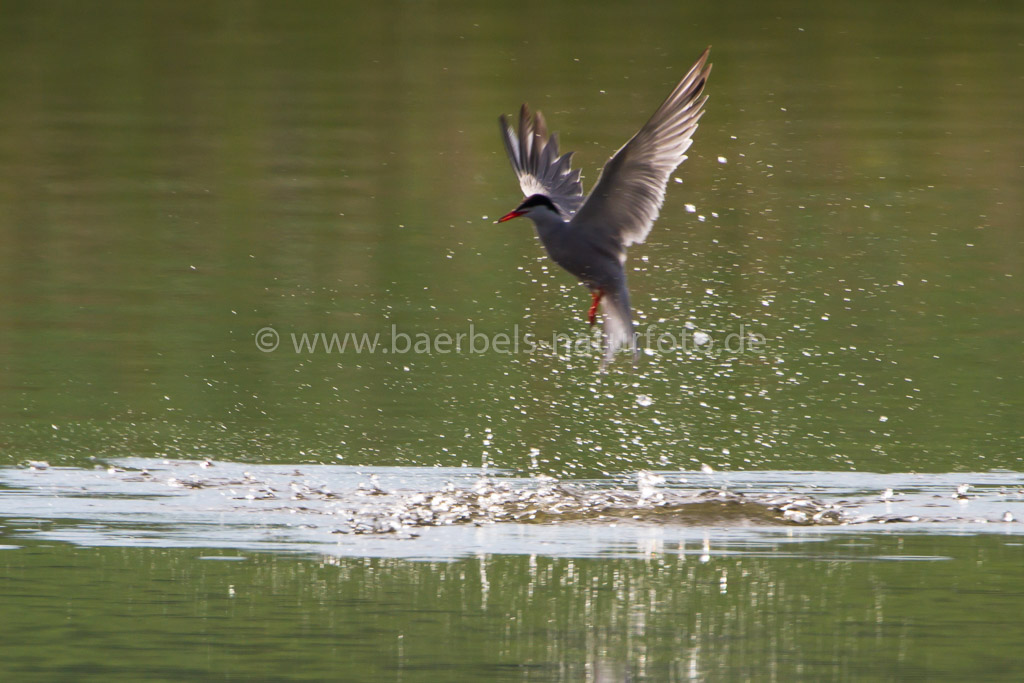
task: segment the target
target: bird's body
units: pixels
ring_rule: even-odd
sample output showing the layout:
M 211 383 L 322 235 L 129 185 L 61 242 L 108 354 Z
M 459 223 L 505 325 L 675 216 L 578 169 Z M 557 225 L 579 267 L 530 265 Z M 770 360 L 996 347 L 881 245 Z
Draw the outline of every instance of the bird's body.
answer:
M 624 283 L 624 278 L 620 273 L 622 262 L 614 244 L 602 243 L 601 235 L 581 230 L 570 222 L 563 220 L 551 211 L 544 211 L 533 217 L 537 233 L 549 256 L 556 263 L 592 289 L 606 289 Z
M 636 350 L 625 271 L 626 247 L 644 241 L 659 213 L 670 173 L 684 160 L 706 100 L 701 94 L 710 69 L 707 50 L 645 125 L 606 164 L 590 195 L 583 196 L 579 171 L 570 169 L 571 152 L 559 157 L 557 135 L 548 136 L 545 121 L 539 111 L 532 117 L 526 105 L 521 108 L 518 135 L 503 115 L 500 120 L 505 147 L 527 199 L 497 222 L 523 216 L 531 219 L 550 258 L 588 287 L 594 298 L 587 318 L 593 324 L 599 303 L 605 302 L 605 348 L 602 366 L 611 360 L 617 350 L 627 344 L 636 355 Z

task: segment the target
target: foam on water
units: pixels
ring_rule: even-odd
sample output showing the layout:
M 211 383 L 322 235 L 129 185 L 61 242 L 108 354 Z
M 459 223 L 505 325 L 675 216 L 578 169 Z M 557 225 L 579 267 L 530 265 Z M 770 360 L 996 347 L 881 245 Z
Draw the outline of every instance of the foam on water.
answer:
M 601 480 L 557 480 L 546 476 L 524 477 L 493 469 L 390 467 L 365 468 L 328 465 L 277 466 L 204 461 L 122 459 L 94 469 L 50 467 L 43 463 L 0 470 L 0 517 L 7 518 L 7 536 L 29 535 L 88 545 L 225 547 L 258 550 L 422 557 L 452 557 L 481 552 L 504 552 L 583 555 L 634 552 L 652 539 L 681 543 L 713 537 L 728 551 L 818 535 L 825 530 L 866 532 L 894 528 L 916 533 L 964 533 L 985 531 L 1024 534 L 1024 476 L 1019 473 L 896 474 L 762 471 L 639 472 Z

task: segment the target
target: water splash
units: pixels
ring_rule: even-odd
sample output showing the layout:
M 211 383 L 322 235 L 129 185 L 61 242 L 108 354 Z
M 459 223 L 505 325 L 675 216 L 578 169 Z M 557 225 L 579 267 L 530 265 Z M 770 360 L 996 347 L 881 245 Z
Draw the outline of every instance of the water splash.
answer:
M 726 533 L 748 539 L 795 529 L 871 530 L 896 524 L 917 532 L 949 532 L 951 528 L 1024 534 L 1024 474 L 1005 472 L 946 475 L 798 472 L 645 471 L 595 480 L 513 476 L 504 471 L 462 468 L 364 468 L 329 465 L 277 466 L 205 461 L 123 459 L 91 469 L 37 466 L 0 469 L 0 496 L 8 523 L 27 533 L 90 545 L 186 545 L 281 550 L 334 548 L 328 552 L 369 553 L 378 541 L 355 540 L 434 538 L 443 529 L 487 527 L 533 539 L 531 553 L 549 547 L 555 537 L 588 547 L 612 529 L 617 542 L 648 530 L 671 535 Z M 446 553 L 460 555 L 480 539 L 463 535 Z

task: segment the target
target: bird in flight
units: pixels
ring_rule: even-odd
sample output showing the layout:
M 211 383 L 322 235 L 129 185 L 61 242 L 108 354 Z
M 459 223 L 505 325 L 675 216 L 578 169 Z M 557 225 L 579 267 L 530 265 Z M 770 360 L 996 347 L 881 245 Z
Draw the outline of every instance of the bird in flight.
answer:
M 526 103 L 521 107 L 517 134 L 503 114 L 499 119 L 505 147 L 526 199 L 496 222 L 501 223 L 523 215 L 533 221 L 538 235 L 550 258 L 589 288 L 592 298 L 587 321 L 594 326 L 599 305 L 604 304 L 604 351 L 601 366 L 603 370 L 621 347 L 628 345 L 636 362 L 637 351 L 625 271 L 626 247 L 643 242 L 661 211 L 670 174 L 684 161 L 707 98 L 702 93 L 712 65 L 707 63 L 710 46 L 641 129 L 607 161 L 589 195 L 583 196 L 580 171 L 571 169 L 571 152 L 559 156 L 557 134 L 548 135 L 545 119 L 539 111 L 532 115 Z

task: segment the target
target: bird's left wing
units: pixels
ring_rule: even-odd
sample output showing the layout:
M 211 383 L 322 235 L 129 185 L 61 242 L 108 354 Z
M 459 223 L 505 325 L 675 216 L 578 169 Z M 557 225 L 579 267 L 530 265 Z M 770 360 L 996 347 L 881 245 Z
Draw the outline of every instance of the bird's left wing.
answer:
M 709 47 L 644 126 L 608 161 L 592 191 L 571 222 L 589 231 L 600 231 L 623 256 L 625 247 L 645 239 L 658 215 L 663 202 L 669 176 L 684 159 L 707 98 L 701 95 L 711 67 L 707 63 Z
M 532 115 L 527 105 L 523 104 L 520 111 L 518 135 L 503 114 L 499 120 L 507 153 L 525 196 L 540 194 L 547 196 L 561 212 L 565 220 L 570 220 L 584 200 L 580 178 L 580 171 L 571 169 L 571 152 L 559 156 L 557 134 L 548 135 L 544 118 L 539 111 Z

